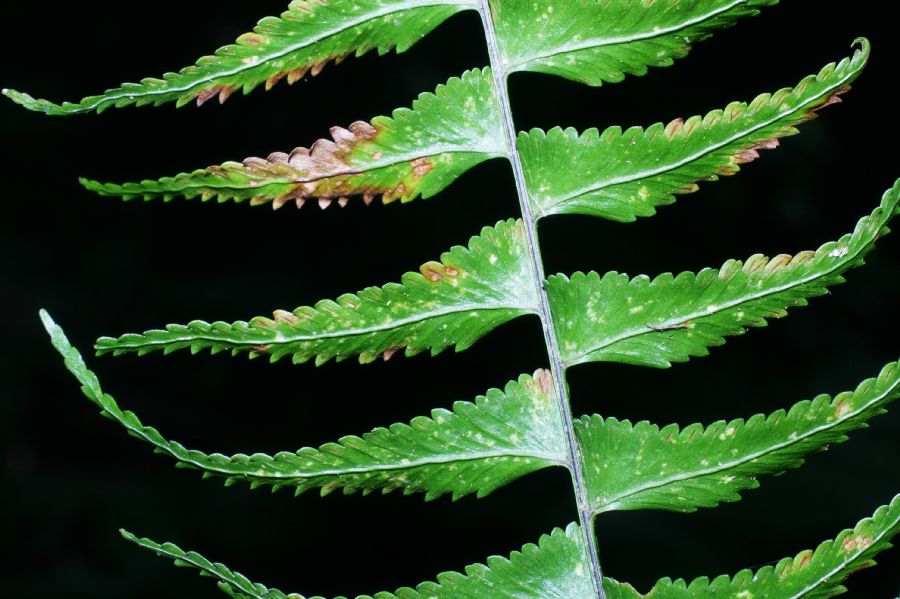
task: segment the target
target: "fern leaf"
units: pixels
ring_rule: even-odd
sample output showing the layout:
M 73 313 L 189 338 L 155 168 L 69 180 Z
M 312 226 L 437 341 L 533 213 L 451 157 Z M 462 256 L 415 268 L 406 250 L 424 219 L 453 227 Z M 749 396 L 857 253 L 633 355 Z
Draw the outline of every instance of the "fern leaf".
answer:
M 184 551 L 175 545 L 170 543 L 158 544 L 149 539 L 137 537 L 128 531 L 119 530 L 125 539 L 157 554 L 172 559 L 177 567 L 191 567 L 197 570 L 203 575 L 210 576 L 216 579 L 220 588 L 230 596 L 242 599 L 246 598 L 263 599 L 303 599 L 296 595 L 286 595 L 276 589 L 270 589 L 260 584 L 251 582 L 242 574 L 234 572 L 223 564 L 211 562 L 198 553 L 190 551 Z
M 847 590 L 842 584 L 851 574 L 875 564 L 873 558 L 879 553 L 891 547 L 890 539 L 900 532 L 900 494 L 889 505 L 880 507 L 872 517 L 864 519 L 852 529 L 844 530 L 833 540 L 823 542 L 814 550 L 806 550 L 791 558 L 782 559 L 774 566 L 766 566 L 757 571 L 744 570 L 732 577 L 720 576 L 711 581 L 705 577 L 696 579 L 689 584 L 682 580 L 661 579 L 647 595 L 633 594 L 612 595 L 609 599 L 620 599 L 644 597 L 648 599 L 684 599 L 702 597 L 745 599 L 768 598 L 789 599 L 825 599 L 842 594 Z
M 855 391 L 842 393 L 834 398 L 824 395 L 796 404 L 787 412 L 780 410 L 766 417 L 759 413 L 747 420 L 721 421 L 704 428 L 696 424 L 681 430 L 676 424 L 660 428 L 645 421 L 637 424 L 599 416 L 585 417 L 576 422 L 576 431 L 582 451 L 585 472 L 593 509 L 597 512 L 638 509 L 661 509 L 689 512 L 701 507 L 713 507 L 724 501 L 738 501 L 740 491 L 758 487 L 757 476 L 777 473 L 803 465 L 805 455 L 821 450 L 830 444 L 843 442 L 850 431 L 865 427 L 869 419 L 885 412 L 885 405 L 900 396 L 900 363 L 895 362 L 886 366 L 877 378 L 864 381 Z
M 510 72 L 531 71 L 556 75 L 593 86 L 620 81 L 627 75 L 644 75 L 651 66 L 661 67 L 671 65 L 674 59 L 686 56 L 692 43 L 707 38 L 716 30 L 730 26 L 741 17 L 756 15 L 761 7 L 775 4 L 778 0 L 668 0 L 637 3 L 631 0 L 560 2 L 554 3 L 500 0 L 491 0 L 501 55 Z
M 334 301 L 324 300 L 311 307 L 301 307 L 292 312 L 276 311 L 273 319 L 258 317 L 249 322 L 228 323 L 195 321 L 185 325 L 169 325 L 166 329 L 97 340 L 98 355 L 111 352 L 115 355 L 131 352 L 142 354 L 160 350 L 167 352 L 189 347 L 193 353 L 209 348 L 214 353 L 227 349 L 233 353 L 246 352 L 252 356 L 268 355 L 273 362 L 291 354 L 294 364 L 315 358 L 317 366 L 333 358 L 342 360 L 357 353 L 362 364 L 383 356 L 386 360 L 402 348 L 409 357 L 427 349 L 434 355 L 452 345 L 461 352 L 494 328 L 521 315 L 537 312 L 539 304 L 522 221 L 509 220 L 484 228 L 480 236 L 471 238 L 468 249 L 458 246 L 443 255 L 440 263 L 430 262 L 422 266 L 420 273 L 407 273 L 400 284 L 389 284 L 381 288 L 371 287 L 356 294 L 345 294 Z
M 630 280 L 626 275 L 612 272 L 605 275 L 576 273 L 571 279 L 561 275 L 550 277 L 547 288 L 564 362 L 567 366 L 592 361 L 610 361 L 663 368 L 708 353 L 707 347 L 724 344 L 724 336 L 742 334 L 749 326 L 765 326 L 767 318 L 784 317 L 787 307 L 806 305 L 807 298 L 825 294 L 828 287 L 843 282 L 843 272 L 861 264 L 877 239 L 889 232 L 887 224 L 897 212 L 900 199 L 900 180 L 885 193 L 881 204 L 871 215 L 860 220 L 854 232 L 835 242 L 826 243 L 815 252 L 801 252 L 795 256 L 779 255 L 771 260 L 761 255 L 753 255 L 745 263 L 735 260 L 728 261 L 719 269 L 704 269 L 698 273 L 664 274 L 652 280 L 643 275 Z
M 736 102 L 706 115 L 674 120 L 667 125 L 657 123 L 646 129 L 635 127 L 623 131 L 618 127 L 607 128 L 602 134 L 593 128 L 580 135 L 573 129 L 554 128 L 548 134 L 538 129 L 519 134 L 518 145 L 534 211 L 538 215 L 561 214 L 586 214 L 623 222 L 655 214 L 655 206 L 673 203 L 676 195 L 698 190 L 697 183 L 736 173 L 741 165 L 759 157 L 758 150 L 777 147 L 779 138 L 798 133 L 796 126 L 815 117 L 815 111 L 840 100 L 839 94 L 846 91 L 865 65 L 870 54 L 867 40 L 858 40 L 862 47 L 851 57 L 824 67 L 818 74 L 803 79 L 796 87 L 760 95 L 749 104 Z M 579 177 L 568 176 L 570 172 L 579 172 Z
M 46 100 L 36 100 L 27 94 L 13 90 L 3 90 L 3 94 L 28 109 L 54 115 L 69 115 L 94 111 L 101 112 L 110 107 L 154 105 L 176 102 L 179 107 L 195 100 L 199 106 L 217 96 L 221 102 L 240 89 L 245 95 L 262 84 L 268 89 L 283 79 L 293 83 L 307 74 L 317 75 L 328 62 L 338 62 L 350 55 L 360 56 L 375 48 L 382 55 L 392 49 L 402 53 L 451 16 L 462 10 L 474 8 L 474 3 L 465 0 L 294 0 L 280 18 L 268 17 L 261 20 L 252 32 L 240 36 L 235 44 L 221 48 L 212 56 L 206 56 L 176 73 L 167 73 L 161 78 L 147 78 L 136 84 L 131 82 L 75 103 L 56 104 Z
M 841 583 L 854 572 L 874 564 L 873 557 L 891 547 L 889 540 L 900 531 L 900 496 L 896 496 L 890 505 L 879 508 L 872 517 L 862 520 L 854 529 L 841 532 L 834 540 L 824 542 L 814 551 L 808 550 L 757 571 L 744 570 L 732 577 L 720 576 L 711 581 L 705 576 L 692 581 L 661 579 L 648 594 L 640 594 L 631 586 L 606 577 L 602 582 L 607 599 L 686 599 L 709 598 L 754 599 L 758 598 L 801 599 L 823 599 L 841 594 L 845 589 Z M 558 529 L 542 537 L 537 545 L 529 544 L 508 558 L 490 557 L 485 565 L 478 564 L 467 567 L 465 575 L 452 572 L 438 575 L 437 581 L 420 584 L 416 589 L 404 588 L 392 593 L 377 593 L 378 599 L 460 599 L 472 597 L 534 599 L 595 599 L 596 593 L 588 570 L 590 562 L 585 550 L 581 528 L 571 523 L 565 531 Z M 214 563 L 193 552 L 186 552 L 169 543 L 161 544 L 123 532 L 125 538 L 144 548 L 175 561 L 176 565 L 197 568 L 201 573 L 218 578 L 221 588 L 233 596 L 273 599 L 285 599 L 288 595 L 251 582 L 221 564 Z
M 565 530 L 557 529 L 541 538 L 537 544 L 528 544 L 507 558 L 497 556 L 489 557 L 486 565 L 476 564 L 467 567 L 465 573 L 447 572 L 438 575 L 436 581 L 419 584 L 415 589 L 404 587 L 392 593 L 382 592 L 373 595 L 378 599 L 466 599 L 474 597 L 532 599 L 594 599 L 596 595 L 588 570 L 589 562 L 584 549 L 581 529 L 572 523 Z M 186 552 L 171 543 L 160 544 L 123 531 L 125 538 L 141 547 L 173 560 L 176 565 L 191 567 L 217 579 L 222 589 L 233 596 L 269 599 L 303 598 L 297 594 L 286 595 L 280 591 L 255 584 L 221 564 L 214 563 L 193 552 Z M 373 599 L 367 594 L 356 599 Z
M 492 72 L 485 69 L 468 71 L 460 78 L 453 78 L 432 93 L 422 94 L 410 109 L 396 110 L 391 117 L 377 117 L 370 123 L 358 121 L 346 129 L 336 127 L 331 130 L 333 140 L 321 139 L 308 148 L 297 148 L 289 154 L 277 152 L 265 158 L 250 158 L 240 163 L 232 162 L 155 181 L 121 184 L 105 184 L 83 179 L 82 185 L 105 196 L 169 200 L 175 197 L 244 201 L 257 205 L 271 202 L 276 209 L 293 200 L 299 208 L 308 198 L 318 198 L 323 209 L 335 199 L 344 206 L 348 196 L 362 195 L 367 204 L 379 193 L 385 203 L 395 200 L 410 201 L 421 195 L 426 198 L 435 195 L 466 171 L 485 160 L 507 154 Z
M 379 428 L 361 437 L 349 436 L 315 449 L 307 447 L 293 453 L 239 455 L 207 454 L 166 439 L 156 429 L 144 425 L 134 413 L 122 410 L 111 395 L 104 393 L 97 377 L 85 364 L 80 354 L 45 311 L 40 315 L 55 347 L 65 359 L 66 366 L 81 384 L 85 395 L 109 417 L 131 434 L 178 461 L 177 466 L 201 470 L 205 476 L 224 477 L 227 485 L 245 481 L 255 488 L 266 484 L 274 489 L 293 488 L 297 495 L 312 488 L 320 488 L 322 496 L 340 488 L 347 494 L 360 491 L 365 494 L 380 488 L 385 493 L 401 488 L 405 494 L 424 492 L 428 501 L 450 492 L 454 500 L 473 492 L 482 497 L 524 475 L 546 467 L 566 464 L 568 455 L 551 374 L 544 369 L 509 383 L 504 391 L 493 389 L 473 402 L 456 402 L 452 411 L 440 409 L 433 411 L 430 418 L 416 418 L 409 425 L 396 424 L 388 428 Z

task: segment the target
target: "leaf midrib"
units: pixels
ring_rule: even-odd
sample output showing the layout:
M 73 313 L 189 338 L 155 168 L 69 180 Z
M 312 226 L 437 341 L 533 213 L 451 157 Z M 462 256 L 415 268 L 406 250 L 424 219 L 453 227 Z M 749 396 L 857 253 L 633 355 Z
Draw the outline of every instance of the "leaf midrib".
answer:
M 275 331 L 275 337 L 250 339 L 233 342 L 239 345 L 245 343 L 251 344 L 257 341 L 280 345 L 306 341 L 356 336 L 392 330 L 408 325 L 437 318 L 470 312 L 507 310 L 524 313 L 538 313 L 533 306 L 524 306 L 493 304 L 468 304 L 452 309 L 432 312 L 422 315 L 393 320 L 385 324 L 348 330 L 341 332 L 332 332 L 313 335 L 300 335 L 286 336 L 280 331 Z M 234 332 L 240 335 L 250 335 L 253 331 L 237 331 L 231 323 L 228 331 L 216 336 L 207 334 L 185 335 L 158 340 L 148 340 L 137 343 L 120 342 L 117 338 L 115 345 L 99 345 L 95 347 L 103 352 L 132 347 L 136 348 L 165 345 L 189 341 L 228 342 L 234 341 L 227 333 Z M 142 338 L 154 333 L 171 333 L 170 331 L 148 331 L 142 334 Z M 264 331 L 273 330 L 260 326 L 251 325 L 249 327 Z
M 412 460 L 408 463 L 399 462 L 380 464 L 370 467 L 359 466 L 344 468 L 335 468 L 312 472 L 298 471 L 282 474 L 276 473 L 261 475 L 244 471 L 233 471 L 220 467 L 214 467 L 197 460 L 186 459 L 177 455 L 169 448 L 164 449 L 180 462 L 188 463 L 203 470 L 212 471 L 225 475 L 245 477 L 249 479 L 265 480 L 270 479 L 276 480 L 287 479 L 309 479 L 322 476 L 339 476 L 349 474 L 359 474 L 385 472 L 394 470 L 403 471 L 431 465 L 484 461 L 496 458 L 524 458 L 540 460 L 549 464 L 568 467 L 567 461 L 548 453 L 520 451 L 477 452 L 469 454 L 448 454 L 444 456 Z M 304 459 L 304 456 L 296 455 L 297 459 Z M 275 461 L 272 456 L 267 456 L 270 460 Z M 229 460 L 235 459 L 232 455 Z

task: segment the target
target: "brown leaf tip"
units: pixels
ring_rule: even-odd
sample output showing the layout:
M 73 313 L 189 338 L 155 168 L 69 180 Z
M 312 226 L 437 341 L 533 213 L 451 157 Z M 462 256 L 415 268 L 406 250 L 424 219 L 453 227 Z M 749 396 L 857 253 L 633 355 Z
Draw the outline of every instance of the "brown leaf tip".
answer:
M 203 90 L 198 93 L 196 97 L 196 102 L 198 107 L 201 106 L 209 100 L 217 96 L 219 97 L 220 104 L 224 103 L 232 94 L 237 89 L 233 85 L 217 85 Z
M 850 91 L 851 87 L 852 86 L 848 85 L 837 90 L 824 102 L 817 107 L 813 108 L 811 112 L 816 113 L 825 108 L 832 105 L 844 102 L 840 96 Z
M 388 349 L 383 352 L 382 357 L 385 362 L 389 361 L 395 354 L 403 348 L 402 346 L 396 346 Z

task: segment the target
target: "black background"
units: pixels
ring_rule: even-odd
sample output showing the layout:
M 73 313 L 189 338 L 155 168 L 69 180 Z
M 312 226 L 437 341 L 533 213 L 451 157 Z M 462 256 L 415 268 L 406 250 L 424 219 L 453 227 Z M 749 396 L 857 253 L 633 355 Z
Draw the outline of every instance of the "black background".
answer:
M 453 18 L 406 54 L 348 60 L 310 80 L 204 107 L 110 110 L 101 116 L 49 118 L 0 103 L 2 150 L 2 331 L 3 589 L 15 597 L 219 597 L 214 584 L 127 544 L 115 533 L 119 527 L 200 551 L 266 584 L 311 595 L 355 594 L 409 585 L 519 547 L 576 518 L 565 472 L 538 472 L 481 500 L 423 502 L 420 495 L 302 497 L 231 487 L 177 469 L 101 417 L 81 395 L 41 330 L 36 310 L 45 306 L 84 351 L 98 337 L 199 318 L 235 320 L 390 281 L 499 220 L 518 214 L 511 174 L 504 161 L 479 166 L 438 197 L 405 205 L 293 210 L 177 202 L 169 205 L 100 199 L 78 187 L 77 175 L 112 181 L 136 180 L 307 144 L 335 125 L 388 112 L 455 75 L 488 62 L 478 19 L 470 12 Z M 735 257 L 812 249 L 849 231 L 899 175 L 897 94 L 890 92 L 900 55 L 900 11 L 894 3 L 787 3 L 704 42 L 674 67 L 596 89 L 541 75 L 514 75 L 510 89 L 518 127 L 643 125 L 702 112 L 790 84 L 849 53 L 853 37 L 866 34 L 873 42 L 872 63 L 845 100 L 737 176 L 718 182 L 635 224 L 622 225 L 584 217 L 559 217 L 541 224 L 547 271 L 618 270 L 630 273 L 694 270 Z M 352 361 L 316 367 L 191 355 L 89 359 L 110 393 L 170 437 L 211 452 L 272 452 L 317 444 L 448 406 L 545 364 L 541 335 L 536 320 L 524 318 L 490 335 L 468 352 L 361 366 Z M 660 371 L 615 365 L 584 365 L 570 372 L 575 412 L 688 424 L 773 411 L 820 392 L 848 390 L 898 356 L 897 327 L 899 239 L 891 235 L 844 286 L 768 327 L 731 340 L 706 358 Z M 598 527 L 604 572 L 646 590 L 659 576 L 692 577 L 755 568 L 819 543 L 891 500 L 897 489 L 900 412 L 894 411 L 789 475 L 765 480 L 742 501 L 689 515 L 632 511 L 602 516 Z M 226 2 L 158 0 L 151 3 L 93 2 L 7 3 L 0 28 L 4 48 L 0 84 L 56 100 L 80 98 L 119 83 L 183 66 L 236 37 L 261 16 L 283 10 L 283 1 Z M 900 587 L 900 552 L 883 554 L 880 567 L 851 578 L 851 596 L 889 599 Z

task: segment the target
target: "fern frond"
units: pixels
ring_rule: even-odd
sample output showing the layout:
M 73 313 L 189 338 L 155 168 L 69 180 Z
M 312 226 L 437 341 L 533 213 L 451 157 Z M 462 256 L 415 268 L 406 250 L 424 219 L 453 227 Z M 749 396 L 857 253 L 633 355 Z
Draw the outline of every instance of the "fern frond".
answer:
M 900 180 L 884 194 L 881 204 L 871 215 L 860 220 L 853 233 L 824 245 L 814 252 L 801 252 L 795 256 L 779 255 L 772 259 L 756 254 L 744 262 L 730 260 L 719 269 L 704 269 L 698 273 L 684 272 L 676 276 L 666 273 L 652 280 L 644 275 L 631 279 L 613 271 L 605 275 L 577 273 L 570 278 L 560 275 L 549 278 L 547 289 L 561 346 L 562 358 L 567 366 L 593 361 L 610 361 L 663 368 L 708 353 L 708 347 L 724 344 L 724 336 L 741 334 L 750 326 L 765 326 L 767 318 L 783 318 L 788 307 L 806 305 L 808 298 L 825 294 L 828 287 L 844 282 L 842 273 L 860 264 L 879 238 L 889 232 L 887 224 L 897 212 L 900 199 Z
M 436 581 L 419 584 L 415 589 L 405 587 L 393 592 L 380 592 L 373 595 L 378 599 L 464 599 L 475 598 L 560 599 L 595 599 L 594 587 L 588 572 L 589 562 L 585 552 L 580 528 L 572 523 L 564 530 L 556 529 L 549 535 L 543 535 L 537 544 L 528 544 L 508 558 L 494 556 L 487 558 L 487 564 L 474 564 L 466 567 L 465 573 L 447 572 L 439 574 Z M 187 552 L 170 543 L 162 544 L 122 531 L 123 537 L 141 547 L 173 560 L 177 566 L 192 567 L 218 580 L 221 588 L 229 594 L 258 599 L 303 599 L 302 595 L 284 593 L 255 584 L 221 564 L 213 563 L 194 552 Z M 367 594 L 356 599 L 373 599 Z
M 661 428 L 644 421 L 637 424 L 598 416 L 581 418 L 575 428 L 582 451 L 585 473 L 593 509 L 597 512 L 616 510 L 655 509 L 689 512 L 701 507 L 713 507 L 724 501 L 738 501 L 740 491 L 758 487 L 757 477 L 801 466 L 806 455 L 819 451 L 831 444 L 845 441 L 849 432 L 866 426 L 869 419 L 885 412 L 885 405 L 900 396 L 900 362 L 886 365 L 878 377 L 864 381 L 852 392 L 844 392 L 833 398 L 825 394 L 796 404 L 788 411 L 780 410 L 767 417 L 759 413 L 747 420 L 719 421 L 705 428 L 696 423 L 683 429 L 674 424 Z
M 759 157 L 758 150 L 777 147 L 779 138 L 798 133 L 796 126 L 815 117 L 815 111 L 840 100 L 839 94 L 844 93 L 866 64 L 869 54 L 869 41 L 860 39 L 861 47 L 851 57 L 824 67 L 818 74 L 803 79 L 796 87 L 758 96 L 749 104 L 736 102 L 706 115 L 674 120 L 667 125 L 658 122 L 646 129 L 635 127 L 623 131 L 618 127 L 607 128 L 602 134 L 593 128 L 580 135 L 573 129 L 554 128 L 548 134 L 538 129 L 518 135 L 518 145 L 532 205 L 536 214 L 586 214 L 623 222 L 635 221 L 636 217 L 654 215 L 656 206 L 674 203 L 676 195 L 698 190 L 697 183 L 736 173 L 741 165 Z M 578 177 L 568 175 L 577 171 Z
M 776 4 L 778 0 L 663 0 L 651 2 L 636 2 L 632 0 L 580 1 L 547 3 L 522 0 L 491 0 L 500 52 L 510 72 L 531 71 L 556 75 L 593 86 L 621 81 L 628 75 L 645 75 L 649 67 L 664 67 L 685 56 L 694 42 L 707 38 L 717 30 L 730 26 L 743 17 L 756 15 L 762 7 Z
M 161 78 L 145 78 L 139 83 L 128 83 L 99 95 L 87 97 L 76 103 L 57 104 L 13 90 L 3 90 L 3 94 L 28 109 L 54 115 L 69 115 L 132 105 L 160 105 L 171 101 L 181 106 L 195 100 L 198 105 L 216 97 L 222 102 L 239 89 L 246 95 L 262 83 L 268 89 L 283 79 L 292 84 L 307 74 L 316 75 L 330 62 L 338 62 L 351 55 L 360 56 L 375 48 L 382 55 L 393 49 L 402 53 L 451 16 L 462 10 L 476 8 L 470 0 L 294 0 L 280 18 L 268 17 L 261 20 L 252 32 L 240 36 L 234 44 L 220 48 L 213 56 L 206 56 L 176 73 L 167 73 Z
M 508 220 L 483 229 L 481 235 L 470 240 L 468 249 L 458 246 L 443 255 L 440 263 L 430 262 L 422 266 L 420 273 L 407 273 L 400 284 L 389 284 L 381 288 L 371 287 L 356 294 L 345 294 L 334 301 L 324 300 L 311 307 L 301 307 L 292 312 L 276 311 L 273 319 L 258 317 L 249 322 L 228 323 L 195 321 L 185 325 L 168 325 L 166 329 L 112 338 L 104 337 L 97 341 L 98 355 L 110 352 L 116 355 L 132 352 L 143 354 L 161 350 L 167 353 L 187 347 L 194 353 L 208 348 L 214 353 L 227 349 L 234 353 L 247 352 L 253 357 L 267 354 L 272 361 L 291 355 L 294 363 L 303 363 L 314 357 L 317 366 L 335 357 L 339 361 L 358 353 L 362 364 L 383 356 L 386 360 L 402 348 L 409 357 L 427 349 L 434 355 L 453 345 L 461 352 L 497 326 L 521 315 L 537 312 L 539 306 L 522 220 Z
M 744 570 L 732 577 L 723 575 L 711 580 L 704 576 L 688 583 L 683 580 L 662 579 L 646 594 L 639 593 L 630 585 L 605 577 L 603 585 L 607 599 L 764 599 L 823 599 L 844 593 L 843 581 L 852 573 L 872 565 L 877 554 L 891 547 L 890 539 L 900 531 L 900 496 L 896 496 L 890 505 L 880 507 L 873 516 L 858 523 L 854 529 L 842 531 L 834 540 L 821 543 L 814 551 L 808 550 L 757 571 Z M 487 559 L 487 566 L 478 564 L 467 567 L 465 575 L 453 572 L 438 575 L 437 581 L 420 584 L 415 589 L 404 588 L 392 593 L 376 593 L 377 599 L 462 599 L 471 597 L 533 599 L 595 599 L 596 593 L 588 571 L 590 562 L 586 554 L 580 527 L 571 523 L 565 531 L 558 529 L 542 537 L 537 545 L 529 544 L 508 559 L 495 556 Z M 193 552 L 186 552 L 169 543 L 161 544 L 123 532 L 125 538 L 160 555 L 174 560 L 176 565 L 196 568 L 202 573 L 217 578 L 223 590 L 233 595 L 269 599 L 293 597 L 251 582 L 221 564 L 214 563 Z M 372 599 L 368 595 L 357 599 Z
M 240 163 L 232 162 L 154 181 L 149 180 L 138 183 L 108 184 L 82 179 L 84 186 L 105 196 L 119 196 L 126 200 L 137 198 L 170 200 L 176 197 L 244 201 L 257 205 L 271 202 L 276 209 L 293 200 L 299 208 L 308 198 L 318 198 L 322 209 L 335 200 L 343 206 L 349 196 L 362 195 L 367 204 L 380 194 L 386 204 L 394 200 L 411 201 L 420 195 L 425 198 L 435 195 L 472 167 L 486 160 L 507 155 L 493 77 L 490 69 L 468 71 L 461 77 L 452 78 L 433 93 L 422 94 L 409 109 L 397 109 L 391 117 L 376 117 L 370 123 L 358 121 L 346 129 L 336 127 L 331 130 L 333 140 L 320 139 L 308 149 L 300 147 L 288 154 L 277 152 L 265 158 L 250 158 Z
M 254 488 L 265 485 L 274 489 L 293 488 L 296 495 L 320 487 L 322 496 L 342 488 L 344 493 L 403 490 L 404 494 L 424 492 L 427 501 L 451 493 L 454 500 L 472 493 L 482 497 L 524 475 L 549 466 L 565 465 L 568 455 L 551 374 L 544 369 L 509 383 L 503 392 L 494 388 L 473 402 L 455 402 L 452 411 L 440 409 L 432 411 L 430 418 L 416 418 L 409 424 L 395 424 L 388 428 L 378 428 L 362 437 L 348 436 L 315 449 L 307 447 L 293 453 L 238 455 L 207 454 L 168 440 L 154 428 L 144 425 L 133 412 L 122 410 L 112 396 L 103 392 L 96 374 L 87 368 L 80 354 L 45 311 L 41 317 L 55 347 L 65 359 L 66 366 L 81 384 L 84 394 L 108 416 L 132 435 L 154 446 L 156 450 L 177 460 L 177 466 L 201 470 L 204 476 L 224 477 L 227 485 L 245 481 Z

